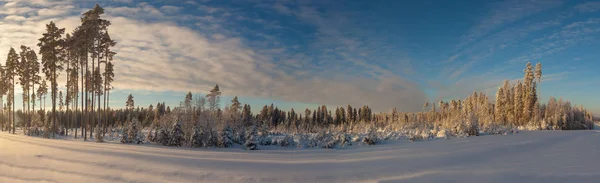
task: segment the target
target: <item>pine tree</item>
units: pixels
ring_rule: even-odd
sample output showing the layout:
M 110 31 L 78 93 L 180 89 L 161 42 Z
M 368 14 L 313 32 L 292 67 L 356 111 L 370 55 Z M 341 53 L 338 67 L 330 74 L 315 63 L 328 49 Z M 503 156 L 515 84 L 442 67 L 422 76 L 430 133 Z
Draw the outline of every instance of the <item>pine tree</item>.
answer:
M 353 109 L 349 104 L 347 107 L 347 113 L 346 111 L 347 116 L 348 117 L 346 117 L 348 121 L 353 122 L 356 120 L 354 119 L 352 113 L 353 115 Z
M 54 137 L 56 130 L 56 109 L 57 85 L 57 79 L 59 74 L 63 69 L 62 64 L 63 62 L 61 46 L 63 41 L 61 37 L 64 32 L 64 28 L 62 29 L 57 28 L 53 21 L 46 25 L 46 33 L 43 34 L 43 37 L 39 39 L 40 43 L 38 45 L 40 48 L 40 53 L 42 56 L 43 71 L 46 75 L 46 79 L 51 82 L 52 108 L 52 121 L 53 127 L 52 134 Z
M 26 111 L 26 106 L 29 106 L 30 95 L 29 94 L 31 87 L 30 88 L 31 82 L 31 64 L 29 59 L 33 59 L 32 58 L 30 53 L 32 52 L 30 48 L 22 45 L 20 55 L 21 60 L 18 65 L 18 70 L 17 72 L 19 76 L 19 82 L 21 86 L 23 91 L 22 96 L 22 100 L 24 117 L 23 121 L 27 122 L 26 127 L 26 134 L 30 136 L 30 125 L 31 127 L 29 112 L 29 107 Z M 33 56 L 37 58 L 34 51 Z
M 133 111 L 135 105 L 134 98 L 131 93 L 130 95 L 129 93 L 129 97 L 128 95 L 126 103 L 126 108 L 129 112 L 131 115 L 132 109 Z
M 0 131 L 2 131 L 6 130 L 6 119 L 4 115 L 5 114 L 4 111 L 6 107 L 7 106 L 3 106 L 4 104 L 3 100 L 3 96 L 7 94 L 9 86 L 7 86 L 11 83 L 9 83 L 10 79 L 8 77 L 7 79 L 6 73 L 4 68 L 0 63 L 0 115 Z
M 16 125 L 15 118 L 15 105 L 14 107 L 15 101 L 14 102 L 15 94 L 15 77 L 18 76 L 19 64 L 19 55 L 17 55 L 16 51 L 11 47 L 8 54 L 6 62 L 6 70 L 5 68 L 6 77 L 11 81 L 7 83 L 8 87 L 6 88 L 11 88 L 9 97 L 8 102 L 9 109 L 12 113 L 12 133 L 15 134 L 15 129 Z
M 252 123 L 252 116 L 251 109 L 250 105 L 244 105 L 244 107 L 242 113 L 243 123 L 245 127 L 246 125 L 246 127 L 251 125 Z
M 218 85 L 216 85 L 210 92 L 210 93 L 206 95 L 207 101 L 208 99 L 209 106 L 209 110 L 213 111 L 213 112 L 217 110 L 219 107 L 220 98 L 221 92 Z
M 231 104 L 229 108 L 229 117 L 232 122 L 234 125 L 238 125 L 239 124 L 240 112 L 241 108 L 242 108 L 241 104 L 238 100 L 238 97 L 236 96 L 231 100 Z
M 108 119 L 108 112 L 110 109 L 110 92 L 113 88 L 111 83 L 115 80 L 113 78 L 115 77 L 114 70 L 114 66 L 112 62 L 112 56 L 109 56 L 109 61 L 106 63 L 105 68 L 104 78 L 105 84 L 104 83 L 105 97 L 104 107 L 105 115 L 105 119 Z M 76 88 L 76 83 L 75 86 Z
M 104 96 L 103 102 L 104 106 L 104 118 L 106 122 L 103 122 L 105 128 L 107 124 L 108 114 L 108 109 L 107 111 L 109 99 L 108 95 L 111 88 L 111 83 L 113 82 L 114 74 L 113 63 L 112 63 L 115 52 L 111 51 L 111 47 L 114 47 L 117 43 L 109 37 L 108 31 L 103 32 L 101 35 L 101 43 L 102 53 L 105 54 L 101 57 L 105 60 L 99 61 L 99 64 L 104 62 L 104 72 L 101 74 L 104 78 L 104 83 L 102 87 L 103 92 Z M 111 24 L 107 20 L 106 23 Z

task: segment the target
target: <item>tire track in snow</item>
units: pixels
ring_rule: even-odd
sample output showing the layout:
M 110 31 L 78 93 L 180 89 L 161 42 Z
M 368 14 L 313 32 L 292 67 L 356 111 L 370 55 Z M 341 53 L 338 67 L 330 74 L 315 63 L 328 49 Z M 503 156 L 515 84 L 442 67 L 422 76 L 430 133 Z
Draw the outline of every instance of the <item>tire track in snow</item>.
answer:
M 55 173 L 66 174 L 70 176 L 75 176 L 90 177 L 98 179 L 100 179 L 112 182 L 119 182 L 132 183 L 136 181 L 127 180 L 120 176 L 101 175 L 91 174 L 83 172 L 79 172 L 66 170 L 62 170 L 45 167 L 27 166 L 14 164 L 0 160 L 0 166 L 6 166 L 15 169 L 23 169 L 23 171 L 29 171 L 33 170 L 44 171 Z
M 30 178 L 26 178 L 15 176 L 1 175 L 0 173 L 0 182 L 9 182 L 5 180 L 8 179 L 12 179 L 18 181 L 31 182 L 35 182 L 52 183 L 58 183 L 57 181 L 50 179 L 40 179 Z

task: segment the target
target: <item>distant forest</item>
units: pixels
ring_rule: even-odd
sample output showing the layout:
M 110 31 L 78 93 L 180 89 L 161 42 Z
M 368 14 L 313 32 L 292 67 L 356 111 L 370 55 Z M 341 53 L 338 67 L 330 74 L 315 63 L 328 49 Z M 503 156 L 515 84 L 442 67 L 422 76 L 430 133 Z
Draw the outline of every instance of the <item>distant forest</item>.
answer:
M 250 105 L 241 104 L 236 96 L 226 107 L 219 106 L 221 91 L 218 85 L 205 95 L 194 95 L 190 92 L 183 96 L 181 104 L 172 108 L 162 103 L 141 108 L 135 105 L 133 94 L 126 99 L 126 109 L 111 109 L 109 105 L 112 83 L 115 78 L 113 57 L 116 53 L 111 50 L 117 43 L 108 34 L 111 21 L 101 18 L 105 10 L 98 5 L 81 15 L 81 25 L 69 34 L 53 22 L 46 23 L 46 32 L 40 37 L 37 50 L 22 44 L 19 51 L 13 48 L 9 50 L 5 66 L 0 67 L 0 96 L 8 96 L 0 118 L 0 130 L 14 132 L 17 126 L 21 127 L 26 135 L 53 138 L 60 135 L 102 142 L 107 134 L 117 132 L 123 143 L 135 143 L 150 142 L 173 146 L 212 147 L 228 147 L 238 144 L 254 150 L 259 145 L 279 144 L 285 146 L 301 143 L 292 139 L 296 134 L 308 141 L 318 141 L 305 146 L 331 147 L 355 141 L 352 134 L 363 134 L 358 141 L 368 144 L 375 144 L 384 137 L 376 133 L 395 133 L 406 134 L 411 140 L 429 138 L 442 134 L 446 136 L 477 136 L 481 133 L 494 134 L 506 133 L 507 129 L 546 130 L 577 130 L 594 129 L 594 116 L 582 106 L 572 105 L 569 101 L 552 97 L 545 103 L 539 100 L 538 86 L 542 80 L 542 66 L 539 62 L 534 66 L 529 62 L 525 67 L 523 79 L 512 83 L 506 80 L 498 90 L 494 100 L 478 91 L 463 99 L 425 103 L 421 112 L 412 113 L 402 112 L 392 109 L 388 112 L 373 113 L 369 106 L 341 106 L 330 110 L 324 104 L 315 109 L 293 110 L 285 111 L 272 104 L 263 106 L 259 114 L 252 114 Z M 18 83 L 23 89 L 23 105 L 18 111 L 15 105 L 15 88 Z M 67 74 L 64 92 L 58 89 L 58 76 L 63 72 Z M 52 108 L 47 110 L 42 103 L 49 95 Z M 267 140 L 269 135 L 278 135 L 285 137 L 280 141 Z

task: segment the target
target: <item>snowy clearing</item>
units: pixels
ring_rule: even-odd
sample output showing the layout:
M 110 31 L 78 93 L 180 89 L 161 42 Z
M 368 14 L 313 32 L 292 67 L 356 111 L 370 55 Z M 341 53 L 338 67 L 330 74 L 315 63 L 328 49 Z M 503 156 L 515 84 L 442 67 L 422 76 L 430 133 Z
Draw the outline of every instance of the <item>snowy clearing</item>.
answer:
M 253 151 L 246 151 L 239 148 L 219 149 L 207 149 L 169 148 L 161 146 L 86 142 L 69 140 L 55 140 L 0 133 L 0 182 L 258 182 L 514 182 L 598 182 L 600 178 L 600 131 L 554 131 L 522 132 L 518 134 L 505 136 L 486 136 L 417 142 L 403 141 L 386 141 L 383 145 L 369 146 L 354 146 L 342 149 L 296 149 L 288 148 Z

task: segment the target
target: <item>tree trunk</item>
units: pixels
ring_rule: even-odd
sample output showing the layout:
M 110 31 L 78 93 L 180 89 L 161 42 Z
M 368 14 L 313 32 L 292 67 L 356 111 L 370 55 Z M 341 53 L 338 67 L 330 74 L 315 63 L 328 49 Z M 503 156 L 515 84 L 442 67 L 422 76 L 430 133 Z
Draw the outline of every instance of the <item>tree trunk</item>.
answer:
M 93 56 L 92 59 L 92 74 L 90 75 L 91 83 L 91 117 L 90 115 L 92 122 L 93 125 L 91 126 L 92 130 L 90 130 L 90 139 L 92 139 L 93 132 L 93 128 L 96 126 L 97 122 L 95 114 L 95 97 L 96 93 L 95 88 L 96 83 L 95 72 L 96 72 L 95 65 L 96 57 Z
M 21 125 L 25 127 L 23 130 L 25 135 L 29 135 L 29 133 L 27 131 L 29 130 L 29 126 L 27 118 L 27 112 L 25 110 L 27 104 L 26 100 L 27 96 L 26 98 L 25 96 L 27 92 L 25 87 L 23 90 L 22 98 L 23 96 L 23 109 L 22 107 L 23 117 L 22 122 L 26 124 L 25 125 Z
M 13 122 L 12 130 L 14 135 L 15 133 L 15 128 L 16 124 L 15 119 L 15 101 L 14 103 L 15 97 L 15 91 L 14 86 L 15 84 L 14 77 L 13 75 L 12 82 L 13 82 L 12 89 L 12 124 Z
M 105 124 L 103 136 L 103 138 L 105 134 L 107 129 L 108 123 L 107 114 L 107 94 L 108 96 L 107 89 L 107 79 L 106 79 L 108 74 L 106 73 L 106 69 L 108 61 L 107 63 L 106 61 L 105 66 L 105 70 L 104 87 L 104 94 L 103 98 L 104 106 L 104 119 L 103 123 Z
M 71 97 L 69 92 L 70 86 L 69 80 L 70 78 L 70 58 L 67 62 L 67 71 L 66 69 L 67 75 L 67 79 L 66 90 L 66 94 L 65 101 L 71 101 L 69 97 Z M 68 129 L 71 129 L 72 127 L 71 118 L 69 108 L 69 103 L 65 102 L 66 106 L 66 112 L 68 127 L 66 131 L 66 136 L 68 136 Z M 71 55 L 70 53 L 69 51 L 69 55 Z
M 53 114 L 52 119 L 54 127 L 54 129 L 52 130 L 58 130 L 56 122 L 57 118 L 56 111 L 56 84 L 57 80 L 56 75 L 56 69 L 55 67 L 52 71 L 52 81 L 51 85 L 52 97 L 52 108 Z M 53 131 L 53 138 L 54 137 L 56 137 L 56 131 Z
M 86 53 L 85 69 L 85 73 L 86 73 L 84 77 L 81 77 L 85 79 L 85 85 L 83 86 L 85 91 L 85 95 L 83 100 L 85 100 L 85 116 L 83 117 L 85 121 L 85 128 L 83 129 L 87 130 L 89 121 L 87 117 L 88 117 L 88 99 L 88 88 L 89 87 L 85 86 L 89 84 L 88 75 L 88 64 L 87 59 L 88 61 L 87 54 Z M 87 134 L 85 131 L 82 135 L 84 136 L 84 140 L 87 140 Z

